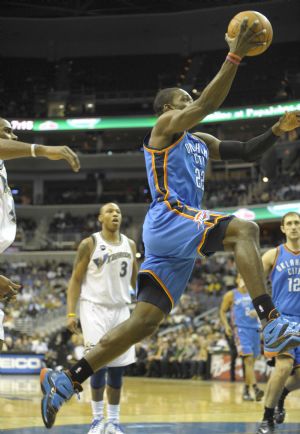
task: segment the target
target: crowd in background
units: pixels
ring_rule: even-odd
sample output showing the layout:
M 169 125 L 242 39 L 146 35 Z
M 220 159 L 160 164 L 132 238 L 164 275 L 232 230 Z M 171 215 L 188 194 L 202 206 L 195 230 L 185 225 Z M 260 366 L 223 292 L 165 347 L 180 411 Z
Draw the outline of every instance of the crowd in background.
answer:
M 212 258 L 198 260 L 184 295 L 179 303 L 161 325 L 157 333 L 137 346 L 137 364 L 127 369 L 128 375 L 140 375 L 177 378 L 207 378 L 207 361 L 211 350 L 215 347 L 227 347 L 217 314 L 205 315 L 208 310 L 219 307 L 223 293 L 235 286 L 235 269 L 231 255 L 217 255 Z M 65 327 L 66 290 L 73 266 L 65 262 L 46 261 L 40 264 L 23 261 L 18 263 L 8 262 L 0 263 L 0 274 L 8 275 L 12 280 L 22 284 L 22 290 L 15 301 L 0 306 L 5 312 L 4 324 L 6 336 L 4 350 L 9 351 L 29 351 L 46 354 L 47 364 L 56 367 L 80 358 L 84 350 L 81 336 L 73 336 Z M 61 326 L 56 330 L 38 331 L 46 315 L 54 317 L 58 313 L 57 320 Z M 31 328 L 28 329 L 28 319 L 31 319 Z M 133 308 L 136 299 L 133 295 Z M 203 318 L 195 321 L 202 314 Z

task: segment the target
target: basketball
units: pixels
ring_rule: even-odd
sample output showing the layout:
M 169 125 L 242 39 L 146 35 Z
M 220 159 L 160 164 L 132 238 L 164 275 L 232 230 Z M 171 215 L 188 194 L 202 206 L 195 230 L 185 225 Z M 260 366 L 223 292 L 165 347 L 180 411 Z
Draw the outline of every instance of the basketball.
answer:
M 230 22 L 228 28 L 227 33 L 230 38 L 234 38 L 238 33 L 242 22 L 245 17 L 248 17 L 248 27 L 252 27 L 251 26 L 256 19 L 260 22 L 254 32 L 258 32 L 264 29 L 266 30 L 266 33 L 260 35 L 258 41 L 262 42 L 266 42 L 266 45 L 258 46 L 250 49 L 246 56 L 256 56 L 261 54 L 267 50 L 271 43 L 273 38 L 273 31 L 272 26 L 269 20 L 262 14 L 256 11 L 243 11 L 234 16 Z

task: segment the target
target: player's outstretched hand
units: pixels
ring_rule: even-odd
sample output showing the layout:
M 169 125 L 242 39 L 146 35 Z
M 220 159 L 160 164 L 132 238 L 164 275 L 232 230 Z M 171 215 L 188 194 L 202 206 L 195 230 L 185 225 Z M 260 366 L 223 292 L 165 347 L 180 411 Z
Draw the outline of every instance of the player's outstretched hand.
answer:
M 0 301 L 8 301 L 12 299 L 17 295 L 18 291 L 21 287 L 22 286 L 13 282 L 9 279 L 2 275 L 0 275 Z
M 80 331 L 78 325 L 78 321 L 77 319 L 72 317 L 67 319 L 67 327 L 71 332 L 76 334 L 80 334 Z
M 230 38 L 226 32 L 225 36 L 225 40 L 229 46 L 230 52 L 234 53 L 243 58 L 249 51 L 251 49 L 259 46 L 266 45 L 266 42 L 262 42 L 257 39 L 261 34 L 266 33 L 266 30 L 264 29 L 258 32 L 255 31 L 259 23 L 259 20 L 254 21 L 252 25 L 248 27 L 248 19 L 249 18 L 245 17 L 241 24 L 239 33 L 237 34 L 235 38 Z
M 284 132 L 291 131 L 295 129 L 300 127 L 300 110 L 295 110 L 297 111 L 293 111 L 287 112 L 281 117 L 277 123 L 277 127 L 282 131 Z
M 67 161 L 71 167 L 74 172 L 78 172 L 80 168 L 80 164 L 79 159 L 76 153 L 71 150 L 68 146 L 44 146 L 42 151 L 43 153 L 42 157 L 43 156 L 51 160 L 61 160 L 63 159 Z

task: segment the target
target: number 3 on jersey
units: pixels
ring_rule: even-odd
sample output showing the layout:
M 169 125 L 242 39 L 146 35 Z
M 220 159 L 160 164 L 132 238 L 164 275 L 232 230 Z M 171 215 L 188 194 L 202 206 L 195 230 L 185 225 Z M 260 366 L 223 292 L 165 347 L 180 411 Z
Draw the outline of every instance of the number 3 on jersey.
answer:
M 121 266 L 120 277 L 125 277 L 127 273 L 127 269 L 128 263 L 126 261 L 122 261 Z
M 196 178 L 195 177 L 196 183 L 196 185 L 199 189 L 204 190 L 204 185 L 205 173 L 204 171 L 199 169 L 200 168 L 195 168 L 195 172 Z

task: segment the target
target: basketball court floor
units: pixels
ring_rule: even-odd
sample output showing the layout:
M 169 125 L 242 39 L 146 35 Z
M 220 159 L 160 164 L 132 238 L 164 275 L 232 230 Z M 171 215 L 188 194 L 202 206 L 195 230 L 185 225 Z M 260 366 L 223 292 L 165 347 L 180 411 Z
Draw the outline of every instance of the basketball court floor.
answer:
M 125 378 L 122 409 L 122 421 L 126 434 L 201 434 L 240 433 L 255 434 L 257 422 L 261 420 L 263 406 L 263 402 L 243 402 L 241 398 L 242 388 L 242 383 L 213 382 L 190 380 L 165 380 L 141 378 Z M 91 420 L 91 416 L 89 400 L 90 394 L 87 382 L 79 402 L 76 396 L 60 410 L 55 427 L 49 430 L 44 427 L 40 415 L 40 403 L 41 395 L 37 376 L 2 376 L 0 378 L 0 434 L 83 434 L 88 432 L 88 426 Z M 292 434 L 300 433 L 300 390 L 291 394 L 286 401 L 288 413 L 285 424 L 279 426 L 278 433 Z

